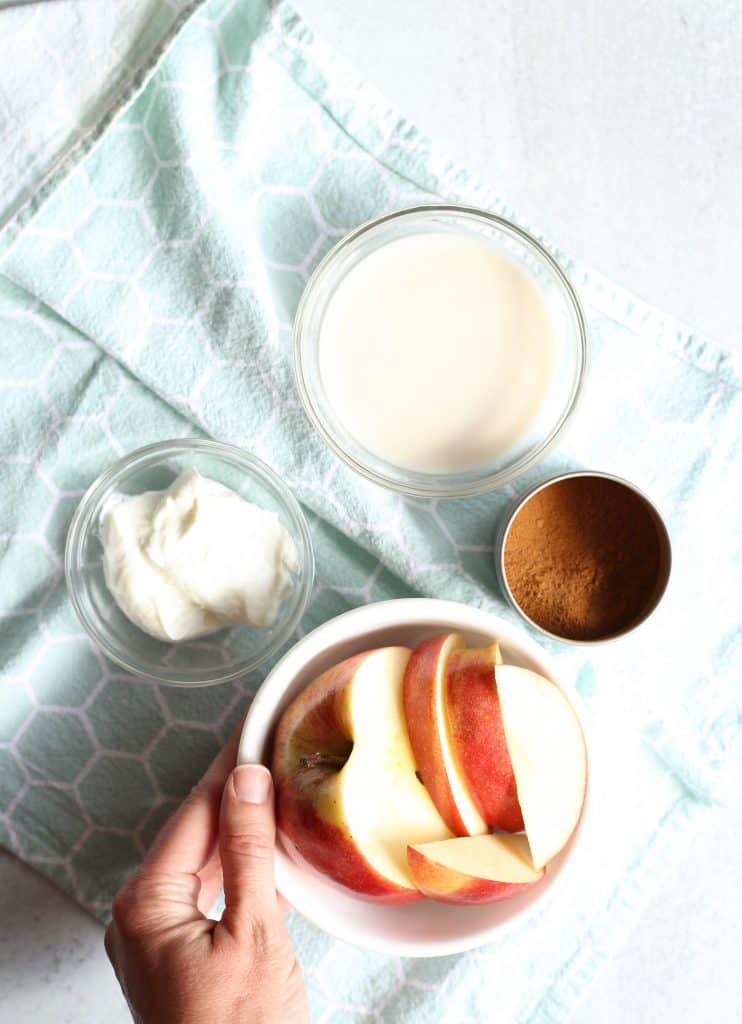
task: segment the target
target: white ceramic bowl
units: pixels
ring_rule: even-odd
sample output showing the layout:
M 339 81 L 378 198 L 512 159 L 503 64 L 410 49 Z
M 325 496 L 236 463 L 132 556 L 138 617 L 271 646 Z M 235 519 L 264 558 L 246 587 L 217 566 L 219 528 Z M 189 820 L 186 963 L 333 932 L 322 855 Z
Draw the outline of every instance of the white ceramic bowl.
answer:
M 283 711 L 302 689 L 329 667 L 354 654 L 379 646 L 402 644 L 413 646 L 430 635 L 451 631 L 462 632 L 470 644 L 481 645 L 498 638 L 506 661 L 536 670 L 562 687 L 575 707 L 572 690 L 560 681 L 549 659 L 538 644 L 498 616 L 454 602 L 429 599 L 403 599 L 361 606 L 325 623 L 299 641 L 271 671 L 255 697 L 244 725 L 237 762 L 269 762 L 271 737 Z M 459 907 L 427 900 L 402 906 L 378 905 L 358 898 L 309 868 L 296 865 L 278 844 L 275 860 L 276 886 L 299 913 L 327 933 L 355 945 L 393 955 L 412 957 L 428 957 L 452 954 L 482 946 L 518 923 L 562 881 L 585 822 L 586 809 L 568 846 L 549 865 L 543 880 L 522 895 L 498 904 Z M 578 705 L 576 709 L 584 728 Z

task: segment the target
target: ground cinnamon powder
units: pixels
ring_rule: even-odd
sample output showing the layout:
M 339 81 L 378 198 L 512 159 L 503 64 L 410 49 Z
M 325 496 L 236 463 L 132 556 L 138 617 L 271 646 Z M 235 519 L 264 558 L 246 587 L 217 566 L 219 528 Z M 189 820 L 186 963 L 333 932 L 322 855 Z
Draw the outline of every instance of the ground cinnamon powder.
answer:
M 654 593 L 660 568 L 660 543 L 653 518 L 645 502 L 631 490 L 614 481 L 596 476 L 579 476 L 558 481 L 542 489 L 527 501 L 512 523 L 505 546 L 504 563 L 506 578 L 514 597 L 526 615 L 546 630 L 569 639 L 591 641 L 618 633 L 641 617 Z

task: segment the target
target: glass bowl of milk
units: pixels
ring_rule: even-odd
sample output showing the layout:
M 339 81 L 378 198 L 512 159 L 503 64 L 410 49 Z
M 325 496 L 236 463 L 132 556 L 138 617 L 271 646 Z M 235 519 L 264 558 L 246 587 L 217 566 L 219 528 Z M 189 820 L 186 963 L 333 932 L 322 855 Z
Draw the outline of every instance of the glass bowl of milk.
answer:
M 587 368 L 588 344 L 584 314 L 574 288 L 555 260 L 536 240 L 514 224 L 483 210 L 453 205 L 427 205 L 401 210 L 371 221 L 340 241 L 317 267 L 302 296 L 294 325 L 294 355 L 298 388 L 310 419 L 333 451 L 358 473 L 381 485 L 416 497 L 463 497 L 496 489 L 529 469 L 553 446 L 575 409 Z
M 85 630 L 105 655 L 128 672 L 165 684 L 184 686 L 212 685 L 245 676 L 275 657 L 296 630 L 308 602 L 314 579 L 314 563 L 310 533 L 304 513 L 291 491 L 270 467 L 241 448 L 205 439 L 177 439 L 156 443 L 132 452 L 109 467 L 90 487 L 80 502 L 69 528 L 65 553 L 65 569 L 70 600 Z M 166 498 L 169 504 L 178 504 L 173 488 L 195 475 L 209 487 L 219 486 L 221 495 L 249 503 L 254 515 L 240 533 L 241 518 L 232 521 L 239 529 L 226 531 L 219 544 L 203 543 L 189 549 L 196 559 L 186 567 L 202 577 L 206 586 L 217 586 L 232 565 L 249 569 L 251 537 L 245 536 L 245 529 L 260 530 L 259 510 L 274 523 L 291 550 L 290 571 L 275 607 L 260 625 L 235 625 L 206 621 L 202 630 L 185 630 L 184 609 L 159 601 L 157 622 L 169 626 L 164 636 L 154 636 L 146 615 L 162 596 L 148 587 L 151 575 L 165 572 L 161 565 L 127 564 L 120 551 L 116 552 L 122 573 L 129 583 L 128 604 L 112 585 L 108 527 L 113 512 L 150 498 Z M 182 522 L 169 524 L 178 530 L 193 533 L 192 508 Z M 140 534 L 145 524 L 126 519 L 115 526 L 120 535 L 131 525 Z M 222 559 L 222 566 L 211 566 L 213 551 Z M 265 573 L 265 564 L 259 562 L 255 571 Z M 174 624 L 182 630 L 179 639 L 173 628 Z

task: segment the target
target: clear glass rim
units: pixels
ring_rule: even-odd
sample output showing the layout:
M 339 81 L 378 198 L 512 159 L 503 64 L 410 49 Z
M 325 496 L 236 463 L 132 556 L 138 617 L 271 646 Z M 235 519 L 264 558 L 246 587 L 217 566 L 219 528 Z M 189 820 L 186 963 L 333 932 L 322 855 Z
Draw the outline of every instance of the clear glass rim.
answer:
M 574 414 L 589 366 L 589 342 L 585 316 L 581 303 L 571 282 L 552 255 L 530 234 L 511 221 L 483 209 L 466 205 L 442 204 L 422 204 L 397 210 L 368 221 L 345 236 L 332 247 L 313 272 L 302 293 L 293 326 L 294 373 L 301 400 L 310 421 L 331 450 L 344 462 L 362 477 L 387 488 L 416 498 L 455 498 L 475 496 L 494 490 L 528 471 L 549 452 Z M 303 349 L 308 311 L 320 284 L 325 280 L 339 256 L 366 234 L 381 225 L 426 214 L 437 215 L 444 213 L 479 220 L 513 235 L 545 262 L 562 287 L 577 324 L 578 367 L 568 400 L 556 424 L 544 440 L 508 467 L 464 483 L 453 480 L 447 486 L 444 475 L 431 475 L 430 486 L 415 482 L 404 483 L 373 468 L 362 462 L 340 444 L 313 398 L 304 370 Z
M 64 555 L 64 568 L 67 592 L 76 615 L 90 638 L 109 659 L 130 673 L 160 684 L 185 688 L 201 688 L 232 681 L 254 671 L 268 660 L 294 632 L 306 609 L 314 582 L 315 562 L 309 526 L 297 499 L 280 477 L 262 460 L 236 446 L 208 439 L 184 438 L 157 442 L 137 449 L 112 463 L 88 488 L 80 499 L 68 529 Z M 126 659 L 121 653 L 112 647 L 107 637 L 88 614 L 80 598 L 76 581 L 84 542 L 92 525 L 101 496 L 123 472 L 138 464 L 142 466 L 157 464 L 169 456 L 196 451 L 227 461 L 260 480 L 276 492 L 298 532 L 305 563 L 301 585 L 302 590 L 297 605 L 282 631 L 265 651 L 212 678 L 192 681 L 153 672 Z

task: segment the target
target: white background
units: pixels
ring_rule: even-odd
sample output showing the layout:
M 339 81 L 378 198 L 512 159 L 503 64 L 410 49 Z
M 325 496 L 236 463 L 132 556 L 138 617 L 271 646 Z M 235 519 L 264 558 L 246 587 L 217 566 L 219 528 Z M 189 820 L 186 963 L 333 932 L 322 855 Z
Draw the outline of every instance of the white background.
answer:
M 293 0 L 315 29 L 456 159 L 467 164 L 554 242 L 641 296 L 723 343 L 742 347 L 739 295 L 742 279 L 742 5 L 735 0 L 509 0 Z M 574 1024 L 689 1024 L 738 1020 L 739 922 L 742 910 L 738 873 L 742 814 L 726 812 L 711 833 L 698 836 L 675 872 L 656 893 L 628 945 L 608 964 L 574 1020 Z M 129 1019 L 102 951 L 102 929 L 52 886 L 5 854 L 0 857 L 0 1016 L 17 1024 L 118 1024 Z M 107 0 L 79 0 L 77 10 Z

